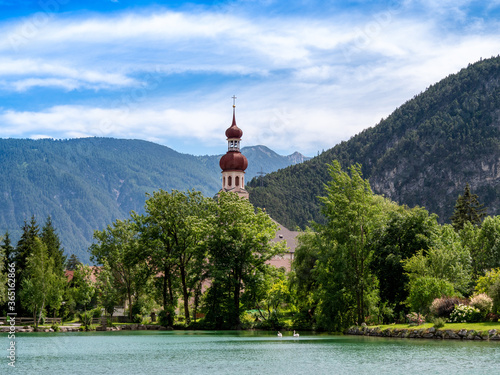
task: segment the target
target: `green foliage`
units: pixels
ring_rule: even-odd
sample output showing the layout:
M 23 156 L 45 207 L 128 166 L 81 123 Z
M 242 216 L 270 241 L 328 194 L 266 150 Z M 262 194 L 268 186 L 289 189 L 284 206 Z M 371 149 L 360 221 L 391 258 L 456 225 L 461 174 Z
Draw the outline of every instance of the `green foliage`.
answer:
M 20 229 L 27 214 L 42 217 L 52 215 L 55 226 L 60 229 L 61 240 L 68 254 L 75 254 L 85 263 L 89 263 L 89 254 L 85 251 L 92 244 L 92 232 L 118 219 L 124 220 L 131 211 L 143 213 L 146 192 L 150 193 L 159 188 L 185 190 L 193 188 L 200 191 L 206 196 L 212 197 L 221 187 L 220 178 L 219 156 L 195 156 L 179 153 L 167 147 L 145 141 L 104 138 L 80 138 L 67 140 L 0 139 L 0 171 L 3 178 L 0 182 L 0 191 L 10 193 L 0 196 L 0 228 L 9 231 L 16 241 L 21 234 Z M 264 147 L 241 150 L 250 160 L 246 178 L 251 179 L 262 168 L 268 173 L 294 163 L 289 158 L 277 155 Z
M 184 304 L 184 315 L 186 319 L 186 324 L 190 325 L 191 319 L 189 301 L 192 294 L 201 282 L 200 274 L 205 266 L 205 251 L 201 243 L 207 235 L 207 222 L 210 201 L 197 191 L 180 192 L 175 190 L 170 193 L 161 190 L 150 195 L 146 202 L 146 215 L 138 218 L 142 241 L 150 244 L 148 255 L 157 273 L 163 272 L 162 276 L 168 284 L 168 280 L 178 277 L 181 285 L 182 297 Z M 172 304 L 175 302 L 168 299 L 165 289 L 163 305 L 165 309 L 168 304 Z
M 71 255 L 68 260 L 66 269 L 72 271 L 76 270 L 78 265 L 82 264 L 78 258 L 75 254 L 71 254 Z
M 459 195 L 456 203 L 454 212 L 451 218 L 452 225 L 456 231 L 462 230 L 466 222 L 468 222 L 474 225 L 479 226 L 482 220 L 486 215 L 486 210 L 483 205 L 479 203 L 478 196 L 471 193 L 469 184 L 467 182 L 463 195 Z
M 443 318 L 436 318 L 433 320 L 434 328 L 438 329 L 443 328 L 446 322 L 447 321 Z
M 476 241 L 473 243 L 472 254 L 474 258 L 474 268 L 477 274 L 480 275 L 484 274 L 487 270 L 500 267 L 500 216 L 492 217 L 490 216 L 485 218 L 480 228 L 476 230 Z
M 429 276 L 414 276 L 416 277 L 411 277 L 408 286 L 409 290 L 409 294 L 406 302 L 410 309 L 418 312 L 422 314 L 428 314 L 432 302 L 437 298 L 443 296 L 452 296 L 455 292 L 452 284 L 445 280 Z
M 9 271 L 8 262 L 6 261 L 7 257 L 5 254 L 6 253 L 5 248 L 5 243 L 4 241 L 4 245 L 0 247 L 0 307 L 4 302 L 8 301 L 7 287 L 8 271 Z
M 420 250 L 427 251 L 435 244 L 439 231 L 436 215 L 430 215 L 425 209 L 418 207 L 411 209 L 404 207 L 389 211 L 386 225 L 377 227 L 372 245 L 374 250 L 374 257 L 370 267 L 379 280 L 381 300 L 394 306 L 396 315 L 404 309 L 404 302 L 408 296 L 407 284 L 409 280 L 408 276 L 403 269 L 403 262 L 413 256 Z
M 205 323 L 217 329 L 226 328 L 240 328 L 240 318 L 245 310 L 244 301 L 249 304 L 257 301 L 258 291 L 265 279 L 265 275 L 270 272 L 271 266 L 265 263 L 274 256 L 284 252 L 284 243 L 271 243 L 278 226 L 261 210 L 255 211 L 254 207 L 247 201 L 232 193 L 220 193 L 217 202 L 213 203 L 208 223 L 210 231 L 205 240 L 208 257 L 208 274 L 212 283 L 204 298 Z
M 318 156 L 299 165 L 288 167 L 260 178 L 253 179 L 248 185 L 250 201 L 259 207 L 265 207 L 268 213 L 279 222 L 290 228 L 297 226 L 305 228 L 311 220 L 320 223 L 325 222 L 318 196 L 322 196 L 322 186 L 330 179 L 327 164 L 336 159 L 345 167 L 358 163 L 363 165 L 363 175 L 369 179 L 375 192 L 410 207 L 419 205 L 438 215 L 442 223 L 452 215 L 456 197 L 463 192 L 462 181 L 474 181 L 474 191 L 488 208 L 490 215 L 498 215 L 500 211 L 500 184 L 496 183 L 495 167 L 500 149 L 500 130 L 497 119 L 500 102 L 500 57 L 496 56 L 471 65 L 456 74 L 447 77 L 407 102 L 378 124 L 337 145 Z
M 142 248 L 140 244 L 138 228 L 134 222 L 130 220 L 121 221 L 117 220 L 112 225 L 108 225 L 106 229 L 102 231 L 97 231 L 93 234 L 97 242 L 90 247 L 91 259 L 99 264 L 107 263 L 114 278 L 114 286 L 120 295 L 116 298 L 123 299 L 127 298 L 129 306 L 132 306 L 135 296 L 139 295 L 141 290 L 144 290 L 148 284 L 148 279 L 151 274 L 149 269 L 142 254 Z M 132 319 L 132 313 L 129 311 L 129 318 Z
M 333 331 L 339 331 L 356 322 L 360 324 L 378 302 L 378 282 L 370 268 L 370 263 L 373 257 L 373 250 L 369 245 L 375 229 L 383 219 L 382 210 L 383 201 L 374 196 L 367 180 L 363 180 L 361 173 L 361 165 L 350 166 L 350 173 L 342 172 L 339 161 L 334 161 L 330 167 L 331 180 L 326 187 L 327 196 L 320 198 L 324 205 L 323 211 L 328 220 L 326 224 L 318 226 L 318 231 L 323 239 L 319 254 L 316 270 L 320 288 L 318 325 L 322 328 Z
M 72 286 L 71 293 L 74 300 L 78 303 L 83 305 L 86 312 L 87 308 L 91 302 L 94 296 L 95 292 L 95 288 L 94 284 L 92 280 L 93 276 L 93 268 L 89 266 L 83 265 L 79 265 L 74 273 L 72 281 Z
M 439 229 L 437 238 L 433 247 L 427 250 L 425 255 L 422 249 L 416 254 L 403 262 L 403 266 L 410 278 L 410 287 L 412 277 L 430 277 L 445 281 L 452 286 L 455 291 L 464 295 L 469 294 L 471 289 L 472 260 L 470 254 L 469 249 L 463 245 L 459 236 L 448 224 Z M 455 295 L 454 291 L 442 294 L 448 296 Z M 440 295 L 436 295 L 435 298 L 440 297 Z
M 62 296 L 62 290 L 65 284 L 65 279 L 55 272 L 53 259 L 49 258 L 46 246 L 39 238 L 35 237 L 29 250 L 30 255 L 27 259 L 21 286 L 20 297 L 22 303 L 25 308 L 32 313 L 35 320 L 35 327 L 37 327 L 48 305 L 52 305 L 58 308 L 61 302 Z

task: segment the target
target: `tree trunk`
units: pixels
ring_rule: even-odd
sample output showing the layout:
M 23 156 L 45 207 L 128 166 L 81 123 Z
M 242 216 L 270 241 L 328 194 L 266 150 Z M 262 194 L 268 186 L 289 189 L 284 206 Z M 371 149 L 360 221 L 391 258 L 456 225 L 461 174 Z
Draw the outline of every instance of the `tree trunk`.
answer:
M 186 282 L 186 278 L 185 269 L 183 265 L 181 265 L 180 268 L 182 286 L 183 294 L 184 306 L 185 320 L 188 325 L 190 324 L 189 303 L 188 297 L 189 298 Z

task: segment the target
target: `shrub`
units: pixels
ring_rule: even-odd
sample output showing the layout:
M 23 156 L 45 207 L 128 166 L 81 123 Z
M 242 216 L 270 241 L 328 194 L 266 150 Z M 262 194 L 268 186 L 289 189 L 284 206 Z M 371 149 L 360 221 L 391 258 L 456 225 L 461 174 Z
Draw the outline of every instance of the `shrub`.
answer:
M 53 332 L 59 332 L 60 330 L 60 328 L 58 324 L 57 323 L 53 323 L 55 324 L 52 324 L 51 328 L 55 331 Z
M 470 323 L 477 322 L 481 319 L 481 314 L 480 310 L 474 307 L 463 304 L 459 303 L 461 304 L 456 305 L 454 310 L 450 315 L 450 322 L 455 323 Z
M 433 320 L 434 326 L 434 328 L 438 329 L 444 327 L 446 320 L 442 318 L 436 318 Z
M 158 315 L 158 318 L 160 325 L 167 327 L 172 327 L 174 323 L 175 309 L 173 306 L 169 306 L 171 307 L 167 307 L 167 310 L 161 310 Z
M 463 301 L 457 297 L 440 297 L 442 298 L 437 298 L 431 303 L 430 310 L 431 314 L 437 317 L 449 318 L 450 315 L 454 309 L 456 304 L 457 305 Z
M 410 324 L 414 324 L 419 325 L 425 323 L 426 320 L 424 315 L 420 314 L 415 313 L 417 312 L 413 312 L 411 313 L 406 315 L 407 318 Z
M 490 312 L 491 312 L 493 305 L 493 300 L 486 293 L 482 293 L 472 297 L 470 301 L 470 306 L 472 306 L 478 309 L 479 309 L 483 316 L 484 317 Z

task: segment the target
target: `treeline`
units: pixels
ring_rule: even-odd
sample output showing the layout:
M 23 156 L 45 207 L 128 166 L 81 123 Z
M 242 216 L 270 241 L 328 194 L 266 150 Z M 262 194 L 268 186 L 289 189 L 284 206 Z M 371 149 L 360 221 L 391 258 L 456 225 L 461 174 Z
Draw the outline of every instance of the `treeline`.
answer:
M 363 180 L 360 165 L 352 165 L 348 172 L 343 171 L 336 160 L 329 168 L 330 180 L 326 187 L 326 194 L 321 200 L 325 223 L 313 225 L 315 231 L 309 230 L 300 237 L 290 281 L 296 291 L 298 311 L 296 325 L 338 332 L 353 324 L 405 321 L 412 316 L 424 321 L 425 315 L 450 319 L 455 308 L 466 308 L 474 312 L 461 321 L 484 319 L 498 320 L 500 310 L 500 216 L 487 217 L 476 195 L 472 194 L 468 186 L 456 202 L 452 225 L 439 225 L 436 215 L 431 215 L 423 208 L 401 206 L 372 192 L 368 180 Z
M 67 284 L 65 275 L 65 271 L 67 263 L 61 243 L 49 215 L 41 231 L 33 215 L 30 222 L 25 222 L 22 231 L 22 235 L 16 246 L 12 245 L 9 233 L 5 232 L 0 250 L 0 312 L 4 317 L 9 313 L 15 313 L 19 316 L 26 316 L 31 314 L 35 320 L 37 325 L 47 315 L 52 316 L 59 313 L 66 289 Z
M 249 328 L 342 331 L 353 324 L 421 321 L 439 318 L 454 321 L 498 320 L 500 312 L 500 216 L 489 216 L 468 185 L 456 201 L 451 225 L 438 223 L 436 215 L 421 207 L 408 208 L 374 193 L 357 163 L 344 172 L 337 160 L 328 167 L 330 178 L 321 201 L 325 222 L 315 223 L 300 235 L 290 274 L 269 265 L 268 260 L 285 252 L 285 243 L 275 241 L 277 225 L 266 213 L 232 193 L 221 193 L 217 199 L 207 198 L 197 191 L 158 191 L 148 196 L 143 215 L 132 212 L 127 220 L 119 220 L 94 233 L 95 243 L 88 249 L 96 266 L 83 266 L 73 256 L 66 262 L 50 217 L 40 232 L 34 218 L 24 226 L 24 235 L 14 249 L 10 244 L 8 235 L 3 238 L 0 278 L 6 279 L 8 267 L 14 261 L 17 274 L 16 307 L 18 314 L 29 313 L 41 322 L 44 316 L 79 317 L 85 327 L 104 312 L 111 319 L 117 307 L 126 305 L 128 317 L 135 322 L 143 322 L 153 312 L 158 313 L 161 325 L 197 329 L 228 329 Z M 6 312 L 6 289 L 0 291 Z M 75 270 L 64 275 L 64 268 Z
M 419 205 L 438 215 L 440 223 L 448 222 L 453 212 L 455 197 L 464 190 L 464 181 L 469 181 L 475 192 L 481 196 L 491 215 L 500 214 L 500 185 L 498 177 L 500 146 L 500 131 L 497 112 L 500 105 L 500 57 L 497 56 L 471 65 L 458 73 L 449 76 L 408 101 L 376 125 L 337 145 L 311 160 L 252 180 L 248 187 L 251 202 L 258 207 L 264 207 L 277 221 L 290 228 L 297 226 L 305 229 L 311 219 L 317 222 L 324 222 L 320 203 L 317 197 L 322 195 L 323 184 L 327 183 L 329 176 L 326 164 L 336 159 L 345 167 L 357 163 L 362 165 L 363 175 L 369 179 L 373 190 L 399 203 L 411 207 Z

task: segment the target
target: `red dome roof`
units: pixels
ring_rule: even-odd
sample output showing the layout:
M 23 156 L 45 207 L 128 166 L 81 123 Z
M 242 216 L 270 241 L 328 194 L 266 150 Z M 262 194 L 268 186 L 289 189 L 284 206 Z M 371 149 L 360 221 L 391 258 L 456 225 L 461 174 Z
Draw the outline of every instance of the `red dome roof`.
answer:
M 235 118 L 235 114 L 234 107 L 233 108 L 233 121 L 231 126 L 226 130 L 225 134 L 228 139 L 232 139 L 236 138 L 237 139 L 241 139 L 243 132 L 236 124 Z
M 223 171 L 235 170 L 239 170 L 244 171 L 248 166 L 248 160 L 244 155 L 237 151 L 228 151 L 225 155 L 221 157 L 219 164 Z

